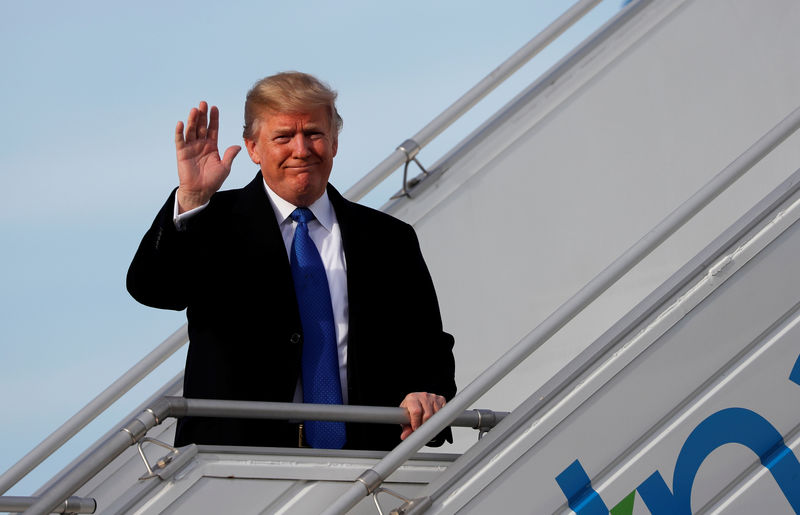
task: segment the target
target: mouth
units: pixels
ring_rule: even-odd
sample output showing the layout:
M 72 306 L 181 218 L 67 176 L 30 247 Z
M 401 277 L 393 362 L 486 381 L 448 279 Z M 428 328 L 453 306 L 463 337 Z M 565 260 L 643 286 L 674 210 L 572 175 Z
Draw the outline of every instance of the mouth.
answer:
M 302 163 L 300 164 L 293 164 L 285 166 L 285 168 L 297 171 L 309 170 L 313 168 L 318 164 L 316 163 Z

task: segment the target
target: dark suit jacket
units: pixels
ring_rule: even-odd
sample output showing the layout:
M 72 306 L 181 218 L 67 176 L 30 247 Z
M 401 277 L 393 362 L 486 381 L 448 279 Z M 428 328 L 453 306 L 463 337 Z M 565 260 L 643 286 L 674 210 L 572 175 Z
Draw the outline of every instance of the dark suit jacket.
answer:
M 172 220 L 175 192 L 171 194 L 142 241 L 127 274 L 127 289 L 136 300 L 149 306 L 187 311 L 190 342 L 185 369 L 184 396 L 190 398 L 227 399 L 292 402 L 301 366 L 302 332 L 289 262 L 276 219 L 259 175 L 245 188 L 215 193 L 208 206 L 191 220 L 184 231 L 177 231 Z M 443 331 L 437 298 L 413 228 L 387 214 L 347 201 L 330 185 L 327 191 L 340 225 L 347 270 L 349 325 L 347 385 L 350 405 L 398 406 L 407 393 L 420 391 L 440 394 L 449 399 L 455 394 L 453 338 Z M 285 422 L 186 418 L 178 423 L 176 446 L 188 443 L 269 446 L 297 446 L 297 426 Z M 399 443 L 399 426 L 348 423 L 346 448 L 389 449 Z

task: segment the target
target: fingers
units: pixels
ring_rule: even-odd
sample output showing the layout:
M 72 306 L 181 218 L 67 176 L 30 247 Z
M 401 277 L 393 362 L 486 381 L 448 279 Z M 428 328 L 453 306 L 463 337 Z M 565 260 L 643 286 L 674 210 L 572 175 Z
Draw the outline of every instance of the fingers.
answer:
M 185 143 L 184 136 L 184 124 L 182 121 L 178 121 L 176 126 L 175 133 L 175 142 L 176 148 L 180 148 Z
M 447 400 L 442 396 L 425 392 L 416 392 L 408 394 L 400 405 L 406 409 L 409 415 L 409 424 L 404 424 L 400 439 L 404 439 L 418 428 L 445 405 Z
M 209 118 L 207 137 L 216 141 L 218 136 L 219 124 L 219 111 L 217 106 L 211 106 Z
M 184 139 L 186 143 L 188 143 L 197 139 L 197 126 L 199 115 L 199 110 L 196 108 L 192 108 L 187 118 L 185 129 Z
M 187 143 L 198 140 L 209 138 L 216 140 L 218 132 L 219 120 L 219 114 L 216 106 L 212 106 L 210 116 L 209 115 L 209 107 L 206 101 L 201 101 L 198 107 L 190 110 L 184 130 L 183 122 L 179 122 L 181 134 L 181 139 L 179 143 L 176 127 L 176 144 L 181 143 Z
M 197 123 L 197 139 L 205 139 L 207 136 L 208 128 L 207 124 L 208 122 L 208 105 L 206 101 L 201 101 L 198 108 L 199 113 Z

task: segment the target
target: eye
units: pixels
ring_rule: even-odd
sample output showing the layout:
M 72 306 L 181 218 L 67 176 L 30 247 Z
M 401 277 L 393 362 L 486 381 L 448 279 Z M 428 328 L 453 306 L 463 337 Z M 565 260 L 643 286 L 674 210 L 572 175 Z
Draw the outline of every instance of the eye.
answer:
M 274 142 L 282 144 L 288 143 L 291 139 L 289 136 L 285 135 L 279 135 L 281 136 L 276 136 L 273 140 Z

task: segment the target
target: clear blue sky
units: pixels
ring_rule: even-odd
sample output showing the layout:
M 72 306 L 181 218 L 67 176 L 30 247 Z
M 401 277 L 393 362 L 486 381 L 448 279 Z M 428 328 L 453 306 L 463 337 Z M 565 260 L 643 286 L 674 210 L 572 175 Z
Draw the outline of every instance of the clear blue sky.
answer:
M 172 136 L 176 122 L 203 98 L 221 110 L 221 147 L 240 143 L 244 94 L 255 80 L 275 72 L 294 69 L 315 74 L 339 91 L 339 108 L 345 122 L 331 180 L 342 192 L 563 12 L 573 2 L 564 0 L 523 0 L 489 3 L 469 0 L 385 2 L 353 1 L 268 2 L 150 1 L 122 4 L 96 1 L 0 2 L 1 128 L 0 161 L 3 195 L 0 204 L 0 351 L 3 422 L 0 432 L 0 473 L 4 471 L 184 322 L 184 313 L 164 312 L 137 305 L 124 290 L 125 273 L 139 240 L 177 180 Z M 620 8 L 621 0 L 605 0 L 587 18 L 418 156 L 424 164 L 432 162 Z M 8 494 L 27 496 L 182 367 L 182 352 L 157 373 Z M 243 153 L 237 159 L 225 188 L 245 185 L 258 171 Z M 365 201 L 379 207 L 400 185 L 396 176 Z

